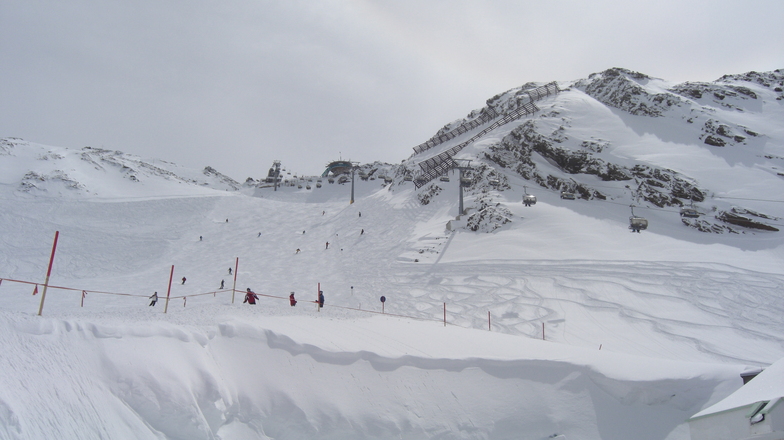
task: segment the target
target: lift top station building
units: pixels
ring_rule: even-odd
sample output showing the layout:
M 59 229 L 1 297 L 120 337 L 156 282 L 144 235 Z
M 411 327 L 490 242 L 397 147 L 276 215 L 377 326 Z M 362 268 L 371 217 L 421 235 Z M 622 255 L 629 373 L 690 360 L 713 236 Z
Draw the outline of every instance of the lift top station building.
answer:
M 326 170 L 322 173 L 321 177 L 329 177 L 330 173 L 334 176 L 346 174 L 350 174 L 352 167 L 352 163 L 349 161 L 340 160 L 338 161 L 334 161 L 328 164 Z

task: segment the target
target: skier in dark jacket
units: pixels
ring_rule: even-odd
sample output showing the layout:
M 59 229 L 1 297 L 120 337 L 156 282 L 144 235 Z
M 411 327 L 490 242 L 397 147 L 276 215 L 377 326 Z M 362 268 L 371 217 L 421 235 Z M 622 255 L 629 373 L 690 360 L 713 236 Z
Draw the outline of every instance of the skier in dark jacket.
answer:
M 297 302 L 294 296 L 294 292 L 291 292 L 289 299 L 290 299 L 290 304 L 292 307 L 296 305 Z
M 323 291 L 319 291 L 318 301 L 319 307 L 320 308 L 322 308 L 324 304 L 324 296 Z
M 258 296 L 249 288 L 247 288 L 245 299 L 242 303 L 247 303 L 251 305 L 255 305 L 256 304 L 256 300 L 258 300 Z

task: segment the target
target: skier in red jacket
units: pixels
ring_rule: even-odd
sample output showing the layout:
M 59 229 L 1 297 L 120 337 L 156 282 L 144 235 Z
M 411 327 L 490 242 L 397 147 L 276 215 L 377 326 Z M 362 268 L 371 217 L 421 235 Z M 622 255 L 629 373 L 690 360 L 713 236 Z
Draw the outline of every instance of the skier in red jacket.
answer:
M 290 299 L 290 304 L 292 307 L 296 305 L 297 302 L 294 296 L 294 292 L 291 292 L 289 299 Z
M 249 288 L 247 288 L 247 291 L 243 303 L 247 303 L 252 305 L 256 305 L 256 300 L 258 300 L 258 296 Z

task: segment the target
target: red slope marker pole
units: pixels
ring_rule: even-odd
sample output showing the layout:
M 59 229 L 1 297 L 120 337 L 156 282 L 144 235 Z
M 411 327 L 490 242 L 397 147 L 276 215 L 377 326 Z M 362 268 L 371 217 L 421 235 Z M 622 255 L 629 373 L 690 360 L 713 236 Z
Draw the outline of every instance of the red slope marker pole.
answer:
M 164 313 L 168 313 L 167 312 L 170 296 L 171 286 L 173 278 L 174 266 L 173 264 L 171 268 L 170 279 L 169 284 L 167 292 L 167 296 L 164 311 Z
M 317 290 L 316 307 L 318 312 L 320 312 L 319 303 L 319 296 L 321 291 L 320 287 L 320 283 L 321 282 L 317 283 Z
M 42 311 L 44 306 L 44 302 L 52 268 L 59 235 L 59 231 L 56 231 L 48 268 L 46 277 L 42 293 L 41 301 L 39 307 L 38 316 L 42 316 Z
M 444 323 L 445 328 L 446 326 L 446 304 L 444 301 L 443 305 L 444 309 L 443 315 L 444 313 L 444 319 L 443 317 Z
M 490 311 L 488 311 L 488 330 L 491 331 L 491 318 Z

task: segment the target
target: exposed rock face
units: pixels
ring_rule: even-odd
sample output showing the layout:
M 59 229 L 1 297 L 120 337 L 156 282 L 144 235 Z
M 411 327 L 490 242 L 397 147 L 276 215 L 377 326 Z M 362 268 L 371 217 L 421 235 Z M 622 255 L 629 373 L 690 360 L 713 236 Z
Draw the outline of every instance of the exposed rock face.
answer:
M 620 68 L 612 68 L 600 73 L 591 74 L 588 79 L 577 82 L 574 87 L 582 89 L 589 95 L 608 106 L 620 109 L 634 115 L 660 117 L 672 107 L 682 105 L 682 100 L 676 95 L 668 93 L 652 94 L 646 91 L 641 85 L 649 80 L 649 77 L 643 74 Z
M 637 165 L 631 168 L 607 162 L 594 156 L 594 152 L 601 149 L 574 151 L 559 146 L 560 139 L 537 132 L 537 121 L 529 120 L 517 128 L 500 143 L 489 147 L 484 157 L 504 168 L 508 168 L 527 180 L 531 180 L 546 188 L 558 191 L 567 190 L 575 192 L 578 197 L 584 199 L 607 199 L 606 195 L 601 192 L 586 185 L 551 175 L 542 175 L 532 157 L 532 153 L 537 153 L 567 174 L 583 174 L 594 175 L 605 181 L 629 181 L 629 188 L 636 191 L 639 198 L 660 207 L 671 206 L 683 206 L 685 201 L 693 200 L 698 202 L 704 200 L 704 194 L 695 184 L 672 170 L 657 168 L 645 165 Z M 594 140 L 584 140 L 581 145 L 597 145 Z
M 660 208 L 668 206 L 682 207 L 689 201 L 702 202 L 706 196 L 696 185 L 672 170 L 661 169 L 645 165 L 636 165 L 631 171 L 637 183 L 637 194 L 641 199 L 651 203 Z
M 425 205 L 429 204 L 432 199 L 436 196 L 442 191 L 441 187 L 435 184 L 430 184 L 426 190 L 420 191 L 417 195 L 418 201 L 419 199 L 420 204 Z
M 48 192 L 44 184 L 49 181 L 61 183 L 66 189 L 76 191 L 84 190 L 85 186 L 73 179 L 66 173 L 61 170 L 56 170 L 52 172 L 44 175 L 31 171 L 25 174 L 25 175 L 20 183 L 20 190 L 23 192 L 31 192 L 35 190 L 44 192 Z
M 510 211 L 499 203 L 494 203 L 491 196 L 486 195 L 477 199 L 478 205 L 477 210 L 468 217 L 466 227 L 472 231 L 491 232 L 512 221 L 513 215 Z
M 204 168 L 203 173 L 205 176 L 217 178 L 222 183 L 227 185 L 236 190 L 240 188 L 240 184 L 231 178 L 219 172 L 213 168 L 209 166 Z
M 757 95 L 751 90 L 745 87 L 733 85 L 713 83 L 688 82 L 677 85 L 670 89 L 671 92 L 685 97 L 694 100 L 703 105 L 713 105 L 744 112 L 743 107 L 736 105 L 736 101 L 744 101 L 757 99 Z

